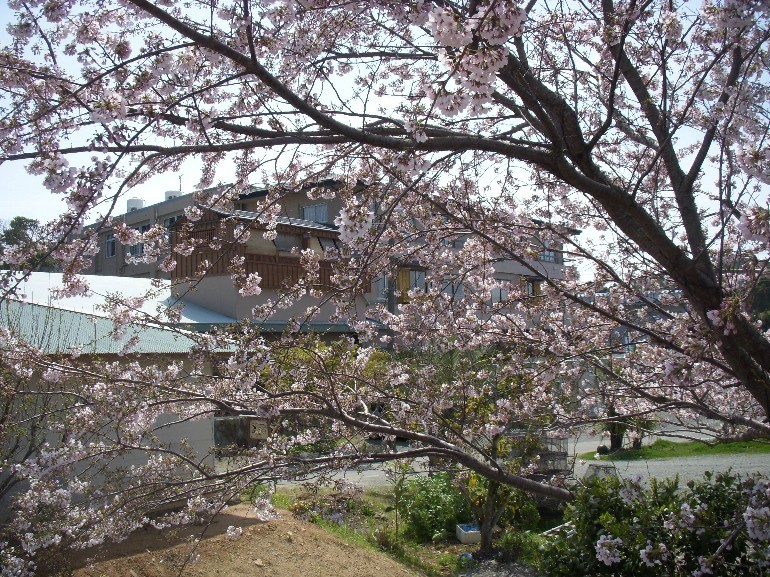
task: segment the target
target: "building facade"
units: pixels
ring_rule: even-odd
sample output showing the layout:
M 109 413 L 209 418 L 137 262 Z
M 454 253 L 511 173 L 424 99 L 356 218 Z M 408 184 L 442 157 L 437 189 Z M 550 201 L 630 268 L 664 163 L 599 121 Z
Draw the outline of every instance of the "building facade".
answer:
M 179 191 L 167 191 L 163 202 L 146 206 L 143 200 L 136 198 L 127 199 L 126 213 L 114 218 L 112 222 L 122 222 L 140 232 L 147 232 L 153 225 L 160 224 L 167 230 L 171 240 L 172 228 L 185 215 L 185 209 L 196 205 L 196 197 L 216 198 L 218 191 L 226 191 L 227 187 L 222 186 L 195 193 L 184 194 Z M 146 263 L 128 261 L 129 257 L 140 257 L 144 252 L 144 245 L 123 245 L 117 240 L 112 227 L 103 227 L 98 233 L 99 252 L 94 258 L 91 265 L 84 273 L 91 275 L 117 276 L 146 278 L 170 278 L 171 274 L 160 267 L 158 262 Z M 281 196 L 281 217 L 286 220 L 307 221 L 331 227 L 340 210 L 340 202 L 335 199 L 312 200 L 308 197 L 307 188 L 296 192 L 289 192 Z M 253 187 L 251 191 L 240 195 L 237 201 L 229 203 L 232 210 L 256 213 L 262 210 L 269 189 L 262 187 Z M 314 186 L 333 187 L 335 182 L 322 182 Z
M 175 298 L 209 309 L 237 321 L 248 319 L 258 321 L 268 332 L 281 332 L 291 323 L 299 323 L 302 329 L 335 333 L 351 333 L 350 325 L 335 320 L 335 307 L 327 297 L 340 287 L 333 286 L 334 264 L 340 249 L 339 232 L 334 222 L 341 210 L 341 202 L 332 195 L 321 195 L 332 198 L 310 199 L 307 189 L 283 193 L 280 197 L 280 208 L 274 235 L 264 235 L 268 228 L 259 220 L 268 198 L 268 189 L 255 187 L 224 208 L 200 208 L 200 217 L 193 222 L 185 217 L 185 209 L 194 206 L 199 195 L 167 193 L 166 201 L 146 207 L 136 199 L 129 199 L 129 212 L 115 219 L 143 232 L 158 223 L 167 229 L 175 266 L 170 272 L 162 270 L 158 261 L 151 263 L 126 262 L 128 257 L 142 255 L 143 245 L 126 246 L 119 244 L 110 228 L 99 232 L 100 250 L 87 274 L 171 279 Z M 393 263 L 392 270 L 366 276 L 355 290 L 354 309 L 360 320 L 366 318 L 366 311 L 380 304 L 396 314 L 399 306 L 409 301 L 409 291 L 439 290 L 459 300 L 466 296 L 462 278 L 451 275 L 438 278 L 422 265 L 406 260 Z M 526 287 L 525 294 L 538 297 L 544 279 L 562 279 L 565 267 L 562 246 L 542 247 L 536 259 L 524 265 L 507 258 L 496 259 L 494 273 L 499 285 L 487 297 L 493 303 L 504 301 L 513 287 Z M 319 260 L 316 280 L 290 306 L 277 308 L 271 317 L 257 318 L 254 312 L 263 303 L 280 301 L 282 293 L 304 278 L 305 272 L 299 252 L 310 248 Z M 232 273 L 241 278 L 256 274 L 260 277 L 259 294 L 244 294 Z M 457 236 L 448 250 L 461 251 L 471 232 Z M 312 185 L 333 190 L 340 184 L 329 181 Z M 173 250 L 181 243 L 193 244 L 194 248 L 184 251 Z M 217 188 L 205 192 L 211 197 L 216 195 Z

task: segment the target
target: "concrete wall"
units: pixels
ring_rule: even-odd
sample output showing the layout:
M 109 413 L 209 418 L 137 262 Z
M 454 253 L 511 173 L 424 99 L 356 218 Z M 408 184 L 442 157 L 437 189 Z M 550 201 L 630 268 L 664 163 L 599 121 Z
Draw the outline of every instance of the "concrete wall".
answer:
M 180 451 L 184 438 L 186 446 L 192 447 L 201 462 L 213 467 L 214 459 L 213 416 L 193 421 L 177 422 L 178 416 L 171 414 L 164 414 L 155 421 L 155 434 L 161 443 L 167 443 L 171 450 Z M 62 443 L 62 433 L 55 429 L 56 407 L 63 406 L 59 397 L 43 394 L 35 396 L 35 391 L 45 393 L 45 386 L 36 375 L 30 382 L 24 385 L 28 393 L 18 398 L 18 406 L 12 410 L 17 422 L 24 423 L 24 414 L 35 418 L 30 420 L 32 426 L 40 427 L 39 447 L 43 441 L 54 447 Z M 7 458 L 9 463 L 18 463 L 25 459 L 34 458 L 35 446 L 30 457 L 30 434 L 32 429 L 20 430 L 14 437 L 7 430 L 2 439 L 2 458 Z M 26 482 L 17 483 L 10 491 L 0 495 L 0 523 L 9 518 L 13 496 L 29 488 Z M 147 463 L 147 453 L 140 451 L 130 451 L 108 463 L 111 468 L 125 467 Z M 9 478 L 9 471 L 4 466 L 0 471 L 0 483 Z M 50 414 L 50 423 L 35 416 Z M 146 365 L 153 364 L 148 357 L 141 362 Z M 159 364 L 163 364 L 164 357 L 154 357 Z M 11 450 L 13 443 L 17 443 L 16 450 Z M 62 385 L 55 385 L 56 389 L 60 389 Z M 75 389 L 80 383 L 74 383 Z
M 257 296 L 241 296 L 229 276 L 207 276 L 192 285 L 188 283 L 181 283 L 173 289 L 176 296 L 182 296 L 185 300 L 239 320 L 252 318 L 252 310 L 255 306 L 263 304 L 269 299 L 275 301 L 279 299 L 279 291 L 274 289 L 265 289 Z M 306 294 L 296 302 L 286 309 L 277 309 L 275 315 L 269 320 L 283 322 L 293 317 L 300 319 L 304 317 L 308 308 L 320 306 L 320 313 L 312 320 L 320 322 L 329 322 L 335 310 L 334 304 L 326 303 L 322 299 Z M 362 296 L 358 296 L 357 301 L 360 316 L 363 317 L 367 304 Z

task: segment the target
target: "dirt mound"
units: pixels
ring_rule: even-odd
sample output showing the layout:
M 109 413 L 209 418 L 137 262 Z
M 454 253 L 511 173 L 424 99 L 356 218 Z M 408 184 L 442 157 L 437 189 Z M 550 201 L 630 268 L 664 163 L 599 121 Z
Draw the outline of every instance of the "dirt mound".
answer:
M 315 526 L 292 518 L 287 513 L 276 521 L 261 522 L 250 515 L 246 506 L 239 505 L 229 509 L 207 527 L 191 527 L 175 532 L 139 531 L 124 543 L 96 552 L 92 561 L 76 570 L 75 577 L 165 577 L 178 576 L 199 577 L 220 576 L 267 577 L 403 577 L 416 575 L 382 554 L 361 549 L 346 543 Z M 229 533 L 243 532 L 235 538 L 228 535 L 228 527 L 233 527 Z

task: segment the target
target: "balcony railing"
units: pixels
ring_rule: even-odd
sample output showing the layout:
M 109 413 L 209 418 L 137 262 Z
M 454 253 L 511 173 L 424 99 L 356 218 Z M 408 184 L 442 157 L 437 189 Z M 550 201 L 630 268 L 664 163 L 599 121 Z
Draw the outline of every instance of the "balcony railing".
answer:
M 294 257 L 250 254 L 246 254 L 244 266 L 246 274 L 258 273 L 262 280 L 260 284 L 262 288 L 275 289 L 296 284 L 305 273 L 304 267 L 300 264 L 300 259 Z M 333 273 L 331 263 L 322 261 L 320 265 L 318 279 L 314 286 L 328 288 L 332 286 L 331 277 Z
M 179 256 L 177 266 L 174 272 L 174 279 L 192 277 L 203 272 L 210 276 L 231 275 L 231 264 L 234 257 L 239 256 L 244 256 L 243 272 L 247 274 L 258 273 L 262 280 L 260 286 L 264 289 L 278 289 L 296 284 L 305 274 L 305 270 L 298 257 L 255 254 L 244 253 L 242 246 L 227 248 L 218 252 L 201 250 L 197 250 L 188 256 Z M 328 288 L 332 286 L 331 277 L 333 273 L 331 263 L 323 260 L 320 264 L 318 278 L 314 286 L 321 288 Z

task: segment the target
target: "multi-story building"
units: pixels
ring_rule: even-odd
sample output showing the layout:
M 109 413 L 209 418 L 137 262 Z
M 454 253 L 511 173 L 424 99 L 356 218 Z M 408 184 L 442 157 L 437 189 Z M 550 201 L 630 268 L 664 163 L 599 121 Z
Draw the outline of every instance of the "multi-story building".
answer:
M 307 329 L 332 333 L 349 333 L 349 325 L 334 320 L 334 307 L 326 298 L 332 289 L 333 260 L 339 247 L 339 232 L 333 223 L 342 208 L 338 199 L 315 200 L 308 198 L 307 189 L 283 194 L 274 238 L 265 238 L 266 226 L 258 219 L 265 206 L 268 190 L 256 187 L 237 199 L 228 210 L 204 208 L 200 219 L 192 223 L 185 218 L 184 210 L 194 204 L 195 194 L 166 193 L 166 201 L 145 207 L 136 199 L 129 199 L 129 211 L 116 219 L 141 231 L 159 223 L 168 229 L 171 243 L 178 243 L 183 235 L 197 243 L 194 251 L 174 254 L 176 266 L 169 274 L 160 269 L 158 263 L 127 263 L 127 257 L 142 255 L 143 245 L 122 246 L 109 229 L 100 232 L 101 249 L 89 273 L 100 275 L 172 278 L 176 297 L 237 320 L 252 319 L 254 308 L 269 301 L 279 302 L 281 291 L 293 285 L 305 275 L 298 251 L 312 249 L 320 259 L 318 275 L 313 286 L 289 307 L 279 308 L 269 320 L 258 320 L 267 331 L 282 331 L 290 320 Z M 409 299 L 408 293 L 413 290 L 426 291 L 437 288 L 457 299 L 464 298 L 464 287 L 461 278 L 437 278 L 417 262 L 396 262 L 388 274 L 373 274 L 356 292 L 355 309 L 361 319 L 365 318 L 367 310 L 379 303 L 394 312 Z M 526 291 L 531 297 L 539 294 L 543 278 L 562 279 L 565 264 L 560 246 L 543 248 L 529 268 L 509 259 L 501 259 L 495 263 L 495 279 L 501 283 L 488 297 L 492 303 L 503 301 L 507 296 L 507 287 L 526 285 Z M 239 273 L 244 276 L 256 273 L 261 278 L 259 294 L 243 294 L 232 278 L 233 262 L 239 262 Z M 459 251 L 471 233 L 458 235 L 449 249 Z M 235 242 L 236 229 L 249 231 L 247 242 Z M 312 322 L 302 325 L 309 309 L 316 309 Z M 329 180 L 313 187 L 334 188 L 338 184 Z M 205 277 L 197 275 L 205 269 Z
M 259 222 L 257 213 L 241 210 L 231 211 L 205 209 L 200 218 L 185 236 L 198 247 L 189 254 L 176 254 L 176 267 L 171 273 L 174 289 L 185 300 L 240 320 L 254 317 L 252 309 L 269 301 L 277 303 L 281 300 L 281 291 L 290 288 L 305 276 L 305 268 L 297 251 L 311 249 L 320 258 L 317 277 L 308 289 L 288 306 L 278 306 L 270 319 L 259 319 L 261 326 L 268 331 L 283 331 L 290 319 L 299 324 L 299 328 L 329 333 L 348 333 L 352 330 L 347 324 L 332 320 L 335 307 L 325 296 L 333 289 L 331 256 L 337 250 L 339 233 L 333 225 L 302 219 L 280 216 L 278 220 L 273 240 L 264 237 L 265 225 Z M 233 279 L 233 262 L 239 262 L 237 273 L 244 277 L 255 274 L 260 276 L 259 294 L 245 294 Z M 236 242 L 237 231 L 248 230 L 248 238 L 243 242 Z M 361 294 L 358 308 L 363 313 L 368 305 Z M 198 277 L 200 271 L 205 271 L 205 275 Z
M 144 246 L 140 244 L 125 246 L 118 242 L 110 227 L 106 227 L 99 231 L 99 241 L 100 251 L 94 258 L 91 267 L 84 272 L 88 274 L 150 278 L 170 278 L 170 273 L 163 271 L 157 263 L 127 262 L 128 257 L 140 257 L 144 251 Z M 179 191 L 167 191 L 163 202 L 146 206 L 141 198 L 128 198 L 126 213 L 114 218 L 114 222 L 121 222 L 141 232 L 146 232 L 153 225 L 160 224 L 166 228 L 171 236 L 171 227 L 184 216 L 185 209 L 195 204 L 196 193 L 183 194 Z M 310 200 L 305 189 L 283 195 L 281 199 L 281 214 L 284 219 L 295 221 L 308 221 L 331 226 L 335 218 L 340 213 L 340 204 L 338 200 Z M 251 191 L 240 195 L 237 201 L 233 203 L 233 210 L 256 212 L 261 210 L 260 204 L 267 197 L 268 189 L 263 187 L 253 187 Z M 202 191 L 203 196 L 215 196 L 218 189 L 224 190 L 226 186 Z M 323 187 L 334 187 L 336 183 L 329 181 L 313 185 Z

